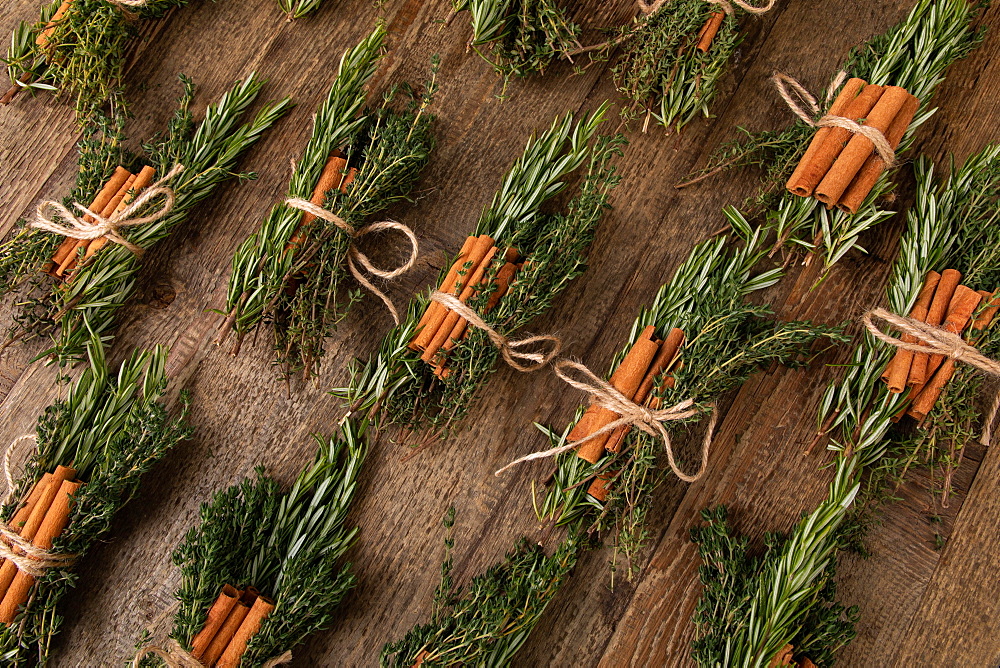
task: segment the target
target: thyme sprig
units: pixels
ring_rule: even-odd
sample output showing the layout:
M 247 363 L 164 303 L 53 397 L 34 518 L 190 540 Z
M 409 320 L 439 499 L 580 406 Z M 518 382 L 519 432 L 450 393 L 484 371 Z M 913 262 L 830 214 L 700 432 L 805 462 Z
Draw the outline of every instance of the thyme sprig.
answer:
M 20 500 L 43 474 L 60 465 L 75 468 L 84 484 L 74 496 L 68 525 L 53 543 L 54 553 L 85 555 L 94 544 L 103 539 L 112 528 L 115 514 L 137 493 L 142 475 L 191 432 L 182 422 L 187 411 L 187 396 L 181 396 L 181 417 L 172 419 L 159 401 L 168 384 L 164 369 L 167 351 L 161 347 L 131 355 L 114 374 L 108 367 L 100 340 L 94 336 L 87 348 L 89 366 L 69 391 L 67 398 L 48 407 L 39 419 L 36 431 L 37 451 L 16 483 L 14 498 Z M 0 627 L 0 658 L 6 665 L 29 666 L 45 664 L 53 637 L 60 631 L 62 619 L 58 611 L 59 602 L 77 585 L 77 575 L 70 569 L 51 568 L 37 581 L 28 602 L 11 625 Z M 16 508 L 17 502 L 4 505 L 2 515 L 9 518 Z
M 748 133 L 746 138 L 721 148 L 710 161 L 700 178 L 737 166 L 758 166 L 764 169 L 763 186 L 748 208 L 761 212 L 761 226 L 774 237 L 775 251 L 784 246 L 819 254 L 824 264 L 824 274 L 852 249 L 864 250 L 859 244 L 860 234 L 895 215 L 885 207 L 893 187 L 891 170 L 884 173 L 856 215 L 835 209 L 830 212 L 816 199 L 795 196 L 784 191 L 784 185 L 812 137 L 813 129 L 800 120 L 784 130 L 776 132 Z M 917 97 L 922 104 L 896 152 L 903 156 L 912 145 L 916 130 L 936 111 L 931 106 L 933 93 L 943 80 L 948 66 L 967 55 L 981 43 L 983 32 L 971 26 L 981 7 L 978 3 L 967 0 L 920 0 L 901 23 L 852 50 L 841 69 L 872 84 L 901 86 Z
M 61 365 L 81 358 L 92 333 L 110 341 L 118 309 L 133 295 L 141 259 L 119 244 L 110 244 L 77 268 L 65 282 L 56 282 L 43 272 L 61 239 L 29 226 L 22 220 L 15 235 L 0 246 L 0 295 L 24 288 L 27 293 L 20 313 L 10 333 L 11 339 L 29 335 L 50 335 L 54 345 L 39 356 L 52 355 Z M 169 183 L 175 194 L 175 204 L 167 215 L 153 222 L 121 229 L 121 234 L 136 246 L 147 250 L 183 223 L 196 205 L 211 195 L 218 185 L 234 177 L 242 180 L 254 178 L 254 174 L 234 172 L 238 160 L 291 106 L 289 99 L 266 105 L 247 122 L 242 122 L 265 82 L 253 74 L 224 94 L 216 104 L 209 106 L 202 121 L 196 124 L 189 109 L 195 90 L 192 81 L 182 77 L 184 92 L 166 133 L 144 146 L 148 162 L 163 176 L 179 163 L 185 169 Z M 121 118 L 105 118 L 80 142 L 80 171 L 76 187 L 67 201 L 90 201 L 117 164 L 131 164 L 136 161 L 124 151 Z M 148 205 L 151 211 L 160 205 L 156 199 Z
M 411 102 L 403 111 L 392 108 L 398 89 L 387 91 L 379 108 L 364 108 L 365 85 L 373 75 L 384 52 L 385 27 L 379 26 L 366 39 L 343 55 L 337 78 L 315 118 L 313 133 L 292 175 L 288 197 L 310 199 L 331 151 L 343 148 L 348 163 L 358 170 L 343 194 L 338 187 L 326 194 L 326 207 L 356 229 L 395 203 L 406 198 L 429 159 L 434 143 L 431 127 L 433 118 L 426 112 L 435 90 L 436 67 L 419 100 L 407 89 Z M 357 288 L 348 290 L 341 283 L 349 275 L 345 265 L 352 240 L 344 230 L 319 219 L 310 225 L 299 244 L 294 241 L 299 231 L 303 213 L 283 203 L 275 206 L 259 231 L 247 239 L 235 253 L 226 306 L 228 321 L 237 334 L 237 350 L 243 337 L 266 321 L 274 325 L 277 361 L 289 375 L 300 370 L 316 373 L 325 350 L 323 344 L 362 293 Z
M 52 32 L 38 42 L 62 2 L 55 0 L 41 8 L 39 23 L 21 22 L 13 31 L 5 62 L 11 86 L 2 103 L 7 103 L 21 90 L 39 91 L 46 90 L 72 99 L 78 121 L 83 126 L 110 105 L 122 112 L 125 102 L 122 82 L 127 56 L 139 33 L 137 20 L 152 20 L 160 18 L 173 8 L 187 4 L 188 0 L 149 0 L 141 6 L 126 8 L 108 0 L 72 0 L 63 16 L 53 23 Z
M 608 107 L 605 103 L 598 110 L 574 123 L 573 113 L 556 119 L 548 130 L 532 140 L 505 177 L 490 206 L 482 212 L 474 234 L 491 236 L 498 247 L 514 247 L 528 260 L 496 308 L 485 314 L 484 307 L 492 291 L 486 290 L 469 300 L 470 307 L 482 314 L 486 323 L 507 338 L 548 309 L 556 295 L 584 269 L 584 256 L 618 179 L 610 161 L 617 155 L 624 140 L 619 137 L 594 137 Z M 439 379 L 409 346 L 418 322 L 429 301 L 430 291 L 413 299 L 402 323 L 387 334 L 379 350 L 368 362 L 353 369 L 349 386 L 332 390 L 358 411 L 413 429 L 439 428 L 445 430 L 468 410 L 476 393 L 495 368 L 500 354 L 484 333 L 475 329 L 449 353 L 450 376 Z M 585 164 L 588 168 L 578 193 L 560 214 L 544 214 L 540 207 L 566 187 L 566 177 Z M 489 269 L 483 283 L 490 286 L 503 261 L 498 258 Z
M 366 434 L 369 424 L 346 421 L 334 437 L 315 437 L 319 450 L 313 463 L 301 473 L 287 492 L 259 467 L 255 479 L 247 479 L 219 492 L 201 508 L 199 525 L 190 529 L 172 557 L 175 565 L 181 570 L 181 585 L 176 595 L 180 604 L 170 636 L 190 650 L 192 640 L 204 625 L 206 614 L 225 584 L 243 588 L 251 585 L 275 602 L 275 607 L 248 644 L 240 666 L 260 666 L 298 645 L 310 634 L 331 624 L 337 606 L 357 581 L 348 563 L 342 563 L 343 554 L 354 544 L 359 529 L 347 525 L 346 516 L 357 491 L 357 479 L 367 453 Z M 148 658 L 142 665 L 161 665 L 157 659 Z

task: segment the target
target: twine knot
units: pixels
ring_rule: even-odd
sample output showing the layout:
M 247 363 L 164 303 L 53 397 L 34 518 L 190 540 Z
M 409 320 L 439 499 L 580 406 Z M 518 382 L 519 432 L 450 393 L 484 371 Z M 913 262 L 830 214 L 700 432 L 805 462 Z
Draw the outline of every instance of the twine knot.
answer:
M 284 203 L 289 207 L 303 211 L 333 224 L 346 233 L 353 240 L 348 250 L 347 262 L 349 270 L 354 278 L 374 295 L 380 298 L 390 312 L 397 326 L 400 322 L 398 312 L 390 299 L 364 276 L 357 266 L 359 263 L 368 273 L 388 280 L 393 279 L 410 270 L 416 262 L 419 251 L 417 238 L 409 227 L 395 221 L 387 220 L 369 224 L 359 229 L 355 228 L 334 213 L 307 200 L 299 198 L 287 198 Z M 358 238 L 370 234 L 390 230 L 396 230 L 403 233 L 410 242 L 411 250 L 409 258 L 397 267 L 390 270 L 385 270 L 375 267 L 364 253 L 358 249 L 356 242 Z
M 828 127 L 838 127 L 846 130 L 853 134 L 859 134 L 870 140 L 887 170 L 896 164 L 895 151 L 883 133 L 876 128 L 859 123 L 852 119 L 840 116 L 825 114 L 817 120 L 812 120 L 821 114 L 821 110 L 815 97 L 794 78 L 781 72 L 775 72 L 771 77 L 778 93 L 795 115 L 808 125 L 815 128 Z M 835 76 L 828 87 L 824 106 L 828 107 L 832 101 L 834 92 L 843 84 L 847 77 L 847 73 L 841 69 Z M 804 102 L 808 109 L 803 109 L 799 102 Z
M 149 644 L 138 650 L 131 663 L 131 668 L 139 668 L 143 659 L 151 654 L 159 658 L 170 668 L 204 668 L 204 664 L 181 646 L 177 639 L 169 638 L 161 645 Z M 263 663 L 261 668 L 272 668 L 292 662 L 292 651 L 288 651 Z
M 128 205 L 121 211 L 105 218 L 77 202 L 73 202 L 73 206 L 85 216 L 80 218 L 60 202 L 52 201 L 44 201 L 37 207 L 34 218 L 29 225 L 47 232 L 79 240 L 91 240 L 103 237 L 123 246 L 139 257 L 144 253 L 144 249 L 132 243 L 119 234 L 118 229 L 154 222 L 163 218 L 172 210 L 175 202 L 175 192 L 164 184 L 183 171 L 184 167 L 178 163 L 168 174 L 144 190 Z M 150 215 L 133 218 L 131 216 L 141 209 L 151 200 L 160 195 L 165 196 L 162 207 Z M 57 223 L 57 218 L 68 224 Z M 49 211 L 54 212 L 54 216 L 47 215 Z M 95 222 L 88 222 L 87 217 L 91 218 Z
M 694 417 L 703 411 L 696 407 L 691 397 L 672 406 L 661 409 L 653 409 L 633 402 L 608 382 L 601 379 L 582 364 L 563 358 L 554 364 L 555 374 L 571 386 L 591 395 L 593 402 L 621 416 L 616 420 L 580 440 L 544 451 L 533 453 L 517 459 L 496 472 L 497 477 L 515 465 L 528 461 L 555 456 L 600 436 L 612 432 L 624 426 L 635 427 L 654 437 L 660 438 L 664 445 L 670 468 L 679 479 L 686 482 L 694 482 L 702 476 L 707 466 L 710 447 L 713 439 L 717 416 L 714 405 L 710 406 L 711 416 L 707 431 L 702 443 L 701 462 L 697 471 L 690 475 L 681 471 L 676 462 L 671 440 L 665 423 Z M 577 373 L 582 379 L 573 378 Z
M 721 10 L 728 16 L 732 16 L 735 12 L 734 5 L 753 15 L 761 15 L 771 10 L 776 3 L 776 0 L 767 0 L 766 4 L 762 6 L 755 6 L 748 3 L 743 0 L 704 0 L 709 4 L 718 5 Z M 647 0 L 638 0 L 638 5 L 641 12 L 647 16 L 653 14 L 664 6 L 670 0 L 654 0 L 651 2 Z
M 545 366 L 559 354 L 562 345 L 560 338 L 550 335 L 538 335 L 512 340 L 498 333 L 481 318 L 478 313 L 452 294 L 436 290 L 431 296 L 431 300 L 437 302 L 465 319 L 471 325 L 483 331 L 495 347 L 499 349 L 503 358 L 511 367 L 520 372 L 532 372 Z M 523 351 L 539 344 L 549 344 L 549 350 L 545 352 L 529 352 Z

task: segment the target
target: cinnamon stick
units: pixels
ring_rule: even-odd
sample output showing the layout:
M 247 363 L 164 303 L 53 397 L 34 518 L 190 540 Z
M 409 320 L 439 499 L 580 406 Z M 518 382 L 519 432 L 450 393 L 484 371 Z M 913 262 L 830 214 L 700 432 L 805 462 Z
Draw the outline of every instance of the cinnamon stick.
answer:
M 853 214 L 857 212 L 885 169 L 885 163 L 876 152 L 869 156 L 841 198 L 837 208 Z M 901 108 L 885 133 L 886 140 L 894 151 L 898 148 L 912 120 L 920 105 L 920 101 L 913 95 L 908 95 Z
M 156 173 L 156 169 L 150 166 L 144 166 L 137 175 L 129 180 L 126 192 L 112 212 L 112 215 L 119 213 L 125 209 L 143 190 L 151 185 Z M 108 237 L 101 237 L 89 241 L 84 258 L 86 260 L 92 257 L 108 243 Z
M 799 660 L 797 668 L 817 668 L 815 664 L 809 659 L 804 657 Z
M 612 375 L 609 383 L 626 397 L 634 396 L 652 362 L 659 350 L 661 342 L 652 340 L 656 328 L 650 324 L 645 329 Z M 597 404 L 592 404 L 569 435 L 570 442 L 581 440 L 619 418 L 618 414 Z M 605 434 L 587 442 L 577 449 L 577 455 L 591 463 L 596 463 L 604 453 L 609 434 Z
M 814 197 L 830 207 L 836 205 L 864 164 L 873 153 L 874 145 L 869 138 L 861 134 L 854 134 L 815 190 Z M 866 118 L 865 126 L 875 129 L 884 134 L 888 131 L 889 126 L 899 113 L 907 99 L 913 97 L 904 89 L 897 86 L 887 86 Z
M 31 511 L 21 521 L 23 526 L 13 528 L 17 530 L 20 537 L 27 541 L 33 541 L 43 523 L 45 518 L 57 495 L 62 482 L 76 477 L 76 470 L 68 467 L 57 466 L 54 472 L 44 474 L 37 485 L 41 490 Z M 11 561 L 5 559 L 0 566 L 0 601 L 7 591 L 18 572 L 17 566 Z
M 989 326 L 1000 308 L 1000 299 L 996 299 L 996 292 L 992 293 L 981 289 L 978 293 L 982 299 L 983 310 L 977 315 L 969 329 L 977 331 L 983 331 Z
M 500 269 L 497 274 L 496 281 L 497 289 L 489 296 L 485 309 L 488 312 L 495 308 L 509 289 L 515 275 L 520 267 L 517 263 L 507 261 Z
M 487 235 L 480 235 L 474 242 L 467 256 L 460 255 L 449 271 L 439 291 L 457 295 L 463 291 L 468 280 L 478 267 L 486 255 L 494 245 L 494 240 Z M 440 327 L 450 312 L 438 302 L 431 302 L 428 306 L 426 318 L 410 345 L 413 350 L 425 350 L 437 334 Z
M 46 472 L 33 486 L 28 496 L 15 513 L 8 524 L 10 528 L 16 531 L 20 531 L 40 498 L 49 484 L 52 477 L 51 473 Z
M 348 188 L 354 181 L 358 172 L 358 169 L 352 166 L 347 172 L 340 184 L 339 189 L 341 193 L 346 193 Z
M 309 202 L 321 208 L 326 201 L 327 193 L 337 187 L 344 180 L 344 172 L 347 162 L 338 151 L 334 151 L 328 158 L 321 172 Z M 299 224 L 286 246 L 286 251 L 297 245 L 301 245 L 305 238 L 305 228 L 317 218 L 314 214 L 303 212 Z
M 113 174 L 87 208 L 97 213 L 101 213 L 105 207 L 131 175 L 129 171 L 118 165 Z M 57 250 L 52 259 L 53 266 L 50 270 L 61 265 L 65 259 L 74 253 L 78 245 L 79 239 L 66 238 Z M 94 223 L 93 216 L 88 215 L 83 218 L 87 222 Z
M 850 133 L 840 128 L 828 127 L 821 127 L 816 132 L 809 146 L 786 184 L 787 191 L 804 198 L 811 196 L 815 188 L 834 161 L 840 149 L 835 147 L 843 145 Z M 850 117 L 852 112 L 863 107 L 863 102 L 857 102 L 858 98 L 867 85 L 863 79 L 853 78 L 846 82 L 828 110 L 826 115 Z M 839 138 L 835 142 L 828 144 L 836 132 Z
M 426 347 L 421 357 L 424 362 L 432 363 L 439 350 L 454 335 L 461 336 L 464 332 L 464 324 L 459 321 L 464 320 L 459 314 L 449 310 L 443 319 L 430 343 Z M 465 304 L 473 295 L 490 265 L 498 249 L 494 246 L 489 249 L 473 273 L 469 277 L 459 295 L 459 300 Z
M 897 349 L 896 353 L 883 373 L 882 378 L 888 385 L 891 392 L 900 393 L 906 388 L 911 369 L 914 352 L 902 349 Z M 934 293 L 940 279 L 940 274 L 932 271 L 929 272 L 909 314 L 909 318 L 925 322 Z M 916 339 L 910 335 L 903 334 L 902 340 L 908 343 L 917 343 Z
M 251 609 L 258 596 L 257 591 L 249 586 L 241 595 L 239 599 L 231 609 L 201 659 L 202 663 L 207 666 L 213 666 L 223 654 Z
M 977 292 L 963 285 L 959 285 L 956 289 L 948 309 L 947 315 L 940 328 L 954 334 L 962 334 L 969 323 L 982 298 Z M 946 358 L 942 355 L 932 353 L 928 362 L 928 375 L 932 375 Z
M 941 325 L 952 298 L 961 279 L 961 273 L 952 269 L 946 269 L 941 273 L 925 322 L 936 327 Z M 928 370 L 929 359 L 929 353 L 915 353 L 912 361 L 910 374 L 907 383 L 912 389 L 924 384 L 931 374 Z M 911 395 L 915 396 L 915 392 L 911 391 Z
M 786 666 L 792 664 L 794 657 L 794 647 L 790 644 L 788 644 L 780 650 L 772 659 L 769 665 L 769 668 L 774 668 L 778 666 Z
M 725 18 L 725 12 L 720 9 L 713 12 L 701 29 L 699 33 L 699 41 L 696 48 L 703 53 L 707 53 Z
M 47 46 L 48 42 L 55 30 L 57 22 L 63 18 L 71 6 L 72 0 L 63 0 L 63 1 L 46 25 L 45 29 L 36 37 L 36 45 L 43 48 Z
M 218 668 L 237 668 L 246 649 L 248 642 L 258 631 L 263 621 L 275 608 L 275 602 L 263 596 L 258 596 L 254 602 L 248 613 L 220 658 L 214 665 Z
M 231 611 L 238 601 L 242 593 L 233 586 L 226 584 L 207 613 L 206 620 L 202 628 L 192 640 L 192 649 L 191 654 L 197 659 L 201 659 L 205 653 L 219 629 L 223 624 Z
M 68 523 L 71 510 L 71 498 L 81 487 L 82 483 L 68 480 L 63 480 L 32 542 L 35 547 L 46 550 L 52 549 L 54 539 L 62 533 Z M 19 569 L 0 603 L 0 623 L 5 624 L 12 623 L 20 607 L 26 602 L 35 578 Z
M 439 290 L 447 292 L 453 289 L 458 273 L 468 262 L 470 253 L 478 241 L 478 238 L 474 236 L 469 236 L 465 241 L 456 258 L 441 284 Z M 433 306 L 441 306 L 436 302 L 431 301 L 425 310 L 415 330 L 417 334 L 409 345 L 409 349 L 416 350 L 421 349 L 416 346 L 416 341 L 420 334 L 424 329 L 432 314 Z

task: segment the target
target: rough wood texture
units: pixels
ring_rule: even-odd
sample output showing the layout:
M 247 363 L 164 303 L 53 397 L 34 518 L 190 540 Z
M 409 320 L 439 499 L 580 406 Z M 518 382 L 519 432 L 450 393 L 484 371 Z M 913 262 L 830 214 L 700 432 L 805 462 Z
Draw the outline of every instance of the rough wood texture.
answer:
M 327 0 L 315 16 L 288 24 L 272 0 L 194 3 L 153 28 L 129 77 L 135 139 L 161 128 L 180 89 L 174 75 L 183 71 L 200 84 L 199 109 L 252 68 L 271 78 L 266 96 L 292 95 L 299 105 L 243 163 L 261 174 L 255 183 L 227 186 L 195 212 L 187 226 L 147 255 L 138 298 L 123 311 L 114 359 L 136 346 L 170 343 L 174 386 L 193 392 L 196 437 L 168 456 L 117 522 L 110 539 L 81 565 L 82 582 L 55 650 L 55 665 L 121 665 L 139 633 L 170 605 L 178 577 L 169 555 L 208 496 L 262 464 L 287 481 L 313 456 L 309 432 L 330 430 L 341 409 L 323 390 L 343 383 L 349 358 L 371 352 L 390 318 L 374 299 L 358 305 L 329 346 L 329 361 L 317 386 L 275 382 L 266 335 L 235 359 L 210 345 L 217 319 L 205 310 L 222 305 L 232 252 L 286 189 L 289 160 L 297 157 L 309 131 L 309 117 L 329 86 L 338 56 L 368 30 L 378 13 L 368 0 Z M 787 528 L 826 491 L 825 453 L 801 454 L 812 432 L 817 401 L 846 352 L 827 352 L 812 370 L 760 373 L 723 403 L 724 414 L 705 479 L 690 487 L 667 481 L 657 498 L 648 561 L 635 582 L 609 586 L 604 553 L 587 555 L 518 659 L 521 665 L 688 665 L 698 560 L 687 535 L 702 506 L 727 501 L 738 526 L 754 535 Z M 591 267 L 531 329 L 565 335 L 571 353 L 603 371 L 638 311 L 696 242 L 723 223 L 718 210 L 751 192 L 751 174 L 733 174 L 678 193 L 672 186 L 740 125 L 756 129 L 781 127 L 792 119 L 766 80 L 777 67 L 818 91 L 850 47 L 903 17 L 910 2 L 885 0 L 876 4 L 785 2 L 754 20 L 715 107 L 718 118 L 692 123 L 680 137 L 634 133 L 621 167 L 624 180 L 591 251 Z M 372 450 L 352 519 L 364 529 L 351 555 L 361 581 L 332 629 L 314 637 L 296 653 L 295 665 L 372 665 L 382 644 L 427 618 L 442 554 L 441 518 L 450 504 L 458 508 L 456 575 L 461 582 L 501 556 L 519 534 L 535 530 L 527 491 L 544 464 L 496 480 L 496 467 L 543 444 L 529 420 L 562 426 L 581 399 L 550 374 L 520 375 L 498 371 L 460 434 L 403 463 L 404 448 L 386 437 Z M 938 525 L 930 526 L 925 481 L 915 474 L 871 537 L 872 558 L 844 557 L 840 578 L 843 597 L 863 610 L 858 640 L 841 654 L 845 666 L 997 665 L 1000 639 L 991 629 L 998 610 L 997 563 L 1000 463 L 995 452 L 972 452 L 956 479 L 960 491 Z M 469 33 L 465 16 L 442 30 L 447 0 L 390 0 L 383 9 L 391 32 L 391 53 L 375 87 L 423 78 L 432 54 L 442 55 L 441 88 L 434 110 L 440 142 L 424 180 L 422 201 L 393 213 L 420 234 L 424 253 L 416 269 L 389 290 L 398 301 L 432 281 L 446 252 L 457 248 L 531 131 L 567 109 L 591 108 L 614 93 L 602 63 L 575 77 L 567 65 L 555 65 L 544 79 L 511 84 L 506 102 L 491 67 L 463 47 Z M 49 97 L 23 97 L 0 113 L 0 226 L 3 233 L 41 197 L 62 196 L 74 174 L 72 112 Z M 872 255 L 850 255 L 820 290 L 811 292 L 812 270 L 798 268 L 767 296 L 782 316 L 840 322 L 879 300 L 903 221 L 898 216 L 862 240 Z M 1000 37 L 992 33 L 983 48 L 953 69 L 937 100 L 942 109 L 922 132 L 919 147 L 938 161 L 951 151 L 961 159 L 996 135 Z M 4 353 L 0 368 L 0 443 L 30 430 L 39 411 L 59 394 L 52 369 L 28 362 L 39 347 L 31 343 Z M 579 0 L 572 8 L 589 33 L 630 19 L 632 3 Z M 6 22 L 37 16 L 37 0 L 0 0 Z M 934 530 L 949 538 L 946 548 L 934 550 Z M 991 10 L 984 22 L 1000 29 L 1000 11 Z

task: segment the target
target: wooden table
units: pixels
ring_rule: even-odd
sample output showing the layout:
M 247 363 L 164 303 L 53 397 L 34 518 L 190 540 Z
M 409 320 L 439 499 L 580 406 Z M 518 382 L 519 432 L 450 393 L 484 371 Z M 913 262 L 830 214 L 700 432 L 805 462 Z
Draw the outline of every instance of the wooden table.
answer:
M 344 383 L 350 358 L 370 353 L 391 322 L 381 303 L 366 297 L 329 344 L 329 360 L 317 384 L 277 382 L 266 333 L 234 359 L 211 344 L 218 318 L 205 310 L 222 306 L 232 253 L 285 191 L 290 161 L 298 156 L 310 130 L 309 118 L 330 85 L 340 53 L 367 33 L 378 13 L 369 0 L 329 0 L 310 18 L 287 24 L 272 0 L 196 2 L 156 25 L 128 77 L 135 118 L 128 128 L 136 140 L 162 128 L 180 91 L 175 74 L 183 71 L 201 85 L 196 113 L 236 79 L 255 69 L 270 78 L 265 96 L 292 95 L 299 105 L 244 160 L 261 178 L 245 185 L 228 184 L 194 213 L 185 227 L 146 256 L 137 299 L 124 310 L 112 357 L 117 360 L 134 347 L 169 343 L 174 387 L 192 391 L 195 435 L 149 475 L 138 497 L 117 519 L 109 541 L 89 554 L 54 652 L 54 665 L 122 665 L 141 630 L 168 609 L 179 578 L 169 554 L 196 518 L 198 505 L 260 464 L 286 482 L 314 455 L 309 433 L 332 430 L 341 408 L 324 390 Z M 688 535 L 702 507 L 725 501 L 738 527 L 758 539 L 764 531 L 786 530 L 826 494 L 828 453 L 802 454 L 814 428 L 818 399 L 848 351 L 828 352 L 809 370 L 761 372 L 722 402 L 723 415 L 706 477 L 691 486 L 670 479 L 660 487 L 650 525 L 653 539 L 637 579 L 609 584 L 606 551 L 587 554 L 518 658 L 518 665 L 688 665 L 699 562 Z M 819 91 L 850 47 L 902 19 L 912 3 L 782 0 L 771 13 L 747 20 L 746 39 L 717 99 L 714 119 L 694 122 L 679 136 L 630 131 L 631 145 L 619 165 L 624 179 L 592 248 L 590 268 L 531 329 L 563 334 L 573 355 L 603 372 L 639 309 L 698 241 L 724 224 L 719 210 L 752 192 L 754 173 L 737 172 L 680 192 L 672 187 L 741 127 L 773 130 L 792 120 L 767 81 L 772 69 L 784 70 Z M 406 447 L 385 437 L 372 449 L 352 518 L 363 530 L 350 556 L 361 579 L 333 626 L 296 650 L 295 665 L 374 665 L 381 646 L 428 618 L 443 551 L 440 521 L 449 505 L 456 505 L 456 577 L 461 583 L 500 557 L 521 533 L 535 531 L 528 486 L 546 465 L 529 466 L 499 480 L 491 474 L 500 464 L 544 445 L 531 420 L 562 427 L 582 398 L 549 373 L 522 375 L 503 368 L 492 379 L 459 434 L 404 462 Z M 995 627 L 1000 598 L 996 551 L 1000 542 L 1000 455 L 980 449 L 970 450 L 956 477 L 958 493 L 946 510 L 933 505 L 925 475 L 914 471 L 868 540 L 871 557 L 843 556 L 839 578 L 841 598 L 863 610 L 857 640 L 841 653 L 842 666 L 997 665 L 1000 643 Z M 422 181 L 420 202 L 392 212 L 419 233 L 424 251 L 416 269 L 389 289 L 397 301 L 430 284 L 447 252 L 455 251 L 533 129 L 541 129 L 560 111 L 592 108 L 614 94 L 605 63 L 574 76 L 569 65 L 555 65 L 545 78 L 510 84 L 506 101 L 491 67 L 464 47 L 469 28 L 465 15 L 443 30 L 448 0 L 388 0 L 384 8 L 392 47 L 373 89 L 404 80 L 422 82 L 432 53 L 442 56 L 441 89 L 434 105 L 440 142 Z M 70 110 L 48 97 L 24 97 L 0 114 L 0 228 L 4 233 L 41 198 L 63 197 L 75 173 L 75 134 Z M 998 135 L 1000 79 L 1000 10 L 993 8 L 984 20 L 993 29 L 982 48 L 952 69 L 936 100 L 942 109 L 920 132 L 917 148 L 940 162 L 951 152 L 961 159 Z M 834 323 L 853 318 L 880 298 L 904 221 L 899 215 L 861 239 L 870 254 L 849 254 L 820 290 L 810 291 L 815 269 L 798 266 L 766 296 L 780 316 Z M 40 343 L 10 349 L 0 361 L 0 443 L 30 430 L 39 412 L 59 394 L 53 369 L 29 362 Z M 593 40 L 599 27 L 623 24 L 634 12 L 630 1 L 580 0 L 570 8 Z M 5 31 L 18 19 L 36 19 L 38 0 L 0 0 Z M 900 209 L 911 199 L 912 185 L 900 189 Z

